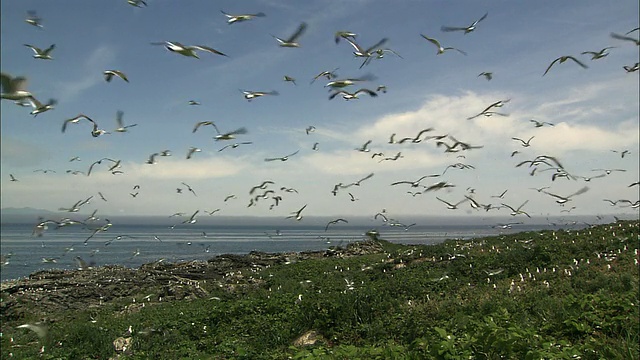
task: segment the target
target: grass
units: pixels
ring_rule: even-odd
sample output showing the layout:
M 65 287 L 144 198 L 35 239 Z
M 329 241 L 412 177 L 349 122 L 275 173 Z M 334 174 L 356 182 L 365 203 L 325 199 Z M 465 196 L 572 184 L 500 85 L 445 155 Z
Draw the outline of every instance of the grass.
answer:
M 208 297 L 167 303 L 153 297 L 133 305 L 130 298 L 120 299 L 100 307 L 80 311 L 49 314 L 47 338 L 39 339 L 33 332 L 15 328 L 20 324 L 42 320 L 28 317 L 2 322 L 2 357 L 57 359 L 150 359 L 425 359 L 543 359 L 602 359 L 640 359 L 638 221 L 626 221 L 579 230 L 532 232 L 464 241 L 454 240 L 431 246 L 396 245 L 381 240 L 384 252 L 344 258 L 319 258 L 261 268 L 240 269 L 223 281 L 202 283 Z M 119 337 L 131 337 L 130 349 L 116 353 L 112 342 Z M 313 345 L 298 345 L 295 340 L 305 334 L 317 339 Z

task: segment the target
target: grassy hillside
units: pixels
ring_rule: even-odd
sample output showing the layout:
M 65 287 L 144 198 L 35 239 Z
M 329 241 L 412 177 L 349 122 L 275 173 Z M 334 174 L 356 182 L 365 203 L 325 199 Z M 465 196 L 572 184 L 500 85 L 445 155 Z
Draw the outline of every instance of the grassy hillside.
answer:
M 320 256 L 298 261 L 291 259 L 267 265 L 245 259 L 217 278 L 188 280 L 171 288 L 172 296 L 183 286 L 196 286 L 201 291 L 179 300 L 166 300 L 168 291 L 151 286 L 141 293 L 119 297 L 80 310 L 47 312 L 44 308 L 16 313 L 7 308 L 2 309 L 2 358 L 85 359 L 287 359 L 375 359 L 495 359 L 499 358 L 518 359 L 636 359 L 640 358 L 639 271 L 639 221 L 622 221 L 579 230 L 533 232 L 463 241 L 450 240 L 433 246 L 407 246 L 378 241 L 375 250 L 360 255 Z M 43 335 L 17 326 L 29 323 L 47 330 Z M 19 292 L 2 292 L 3 303 L 9 296 L 19 300 Z

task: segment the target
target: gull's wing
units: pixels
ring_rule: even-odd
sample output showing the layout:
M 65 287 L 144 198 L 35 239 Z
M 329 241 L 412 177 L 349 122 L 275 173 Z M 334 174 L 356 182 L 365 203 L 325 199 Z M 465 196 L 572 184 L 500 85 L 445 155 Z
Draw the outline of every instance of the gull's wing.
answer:
M 433 38 L 428 37 L 422 34 L 421 35 L 423 38 L 437 46 L 439 48 L 441 48 L 441 45 L 438 40 L 437 40 Z
M 543 76 L 546 75 L 546 74 L 556 62 L 560 60 L 562 58 L 558 58 L 554 60 L 548 67 L 544 73 Z
M 123 120 L 123 111 L 119 110 L 116 115 L 116 120 L 119 128 L 123 128 L 124 127 Z
M 354 95 L 362 92 L 366 93 L 371 96 L 374 97 L 378 96 L 379 95 L 375 92 L 369 89 L 363 88 L 362 88 L 358 90 L 354 93 Z
M 374 45 L 370 47 L 366 50 L 366 53 L 370 53 L 370 52 L 386 43 L 388 40 L 388 38 L 384 38 L 379 41 L 379 42 Z
M 441 31 L 445 32 L 460 31 L 466 30 L 466 27 L 454 27 L 442 26 L 441 29 Z
M 572 56 L 568 56 L 567 58 L 572 60 L 582 67 L 586 69 L 587 67 L 588 69 L 588 66 L 578 60 L 574 57 Z
M 303 34 L 306 29 L 307 25 L 305 22 L 302 22 L 299 26 L 295 33 L 289 38 L 285 41 L 288 42 L 294 42 L 297 38 Z
M 35 54 L 41 54 L 42 52 L 43 51 L 39 48 L 28 44 L 24 44 L 24 46 L 26 46 L 30 48 L 34 51 Z
M 200 50 L 209 52 L 215 54 L 216 54 L 229 57 L 227 55 L 219 51 L 207 46 L 197 45 L 193 46 L 192 47 L 192 48 Z

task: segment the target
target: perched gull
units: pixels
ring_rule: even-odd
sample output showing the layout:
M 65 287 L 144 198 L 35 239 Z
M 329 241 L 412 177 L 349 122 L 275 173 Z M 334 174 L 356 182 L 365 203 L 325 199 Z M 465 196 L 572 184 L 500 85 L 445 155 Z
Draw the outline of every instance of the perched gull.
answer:
M 166 49 L 172 52 L 175 52 L 184 56 L 197 58 L 200 59 L 195 50 L 205 51 L 210 53 L 219 55 L 223 56 L 227 56 L 227 55 L 219 51 L 207 46 L 197 45 L 190 46 L 186 46 L 177 42 L 166 41 L 162 42 L 154 42 L 150 44 L 155 45 L 164 45 Z
M 107 70 L 103 71 L 103 74 L 105 81 L 110 82 L 114 76 L 118 77 L 125 81 L 125 82 L 129 82 L 128 78 L 127 77 L 122 71 L 116 70 Z
M 261 12 L 254 14 L 246 14 L 232 15 L 225 12 L 221 10 L 221 13 L 227 17 L 228 18 L 227 23 L 230 25 L 237 22 L 247 21 L 257 17 L 265 17 L 266 15 L 262 12 Z
M 300 45 L 297 41 L 298 38 L 303 34 L 307 27 L 306 23 L 302 22 L 298 27 L 296 31 L 288 38 L 286 39 L 279 38 L 275 36 L 271 35 L 278 41 L 280 47 L 299 47 Z
M 484 20 L 488 15 L 488 13 L 485 13 L 481 18 L 475 21 L 470 25 L 466 27 L 453 27 L 443 26 L 441 27 L 441 31 L 445 32 L 460 31 L 464 31 L 464 35 L 471 32 L 475 30 L 478 23 Z
M 459 49 L 451 47 L 443 47 L 438 40 L 428 37 L 425 35 L 421 34 L 422 37 L 432 43 L 438 48 L 437 55 L 443 54 L 445 51 L 450 50 L 455 50 L 459 52 L 464 55 L 467 55 L 467 53 Z M 487 79 L 490 80 L 490 78 Z
M 552 66 L 557 63 L 561 64 L 565 62 L 570 59 L 572 60 L 583 68 L 586 69 L 589 67 L 575 58 L 576 57 L 570 56 L 562 56 L 551 62 L 551 63 L 546 70 L 542 76 L 545 76 Z
M 28 44 L 24 44 L 24 46 L 31 48 L 34 52 L 34 53 L 33 57 L 37 59 L 49 60 L 53 60 L 50 53 L 54 50 L 56 45 L 54 44 L 43 50 L 44 49 L 42 49 Z

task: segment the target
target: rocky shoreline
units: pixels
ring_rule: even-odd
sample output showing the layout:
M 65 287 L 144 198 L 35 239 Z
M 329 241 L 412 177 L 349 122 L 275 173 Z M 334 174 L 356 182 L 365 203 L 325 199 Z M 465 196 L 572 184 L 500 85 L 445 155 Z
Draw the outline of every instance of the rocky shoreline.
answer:
M 225 254 L 217 256 L 206 261 L 194 261 L 174 263 L 158 261 L 142 265 L 138 268 L 128 268 L 121 266 L 105 266 L 75 270 L 48 270 L 36 272 L 23 279 L 5 281 L 0 284 L 0 316 L 3 321 L 17 321 L 26 315 L 48 317 L 62 310 L 77 310 L 117 303 L 123 299 L 130 303 L 126 308 L 131 311 L 145 302 L 161 302 L 200 298 L 210 296 L 207 288 L 222 288 L 232 293 L 245 286 L 258 286 L 263 280 L 251 275 L 274 265 L 291 263 L 304 260 L 327 257 L 349 257 L 384 252 L 380 241 L 367 240 L 350 244 L 345 248 L 333 248 L 323 251 L 276 253 L 254 252 L 245 255 Z

